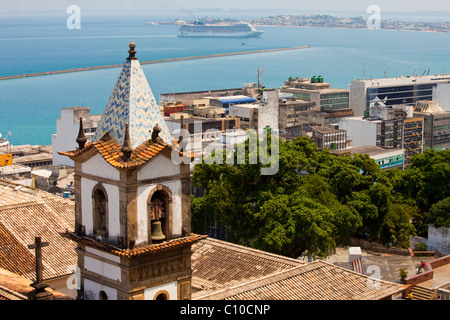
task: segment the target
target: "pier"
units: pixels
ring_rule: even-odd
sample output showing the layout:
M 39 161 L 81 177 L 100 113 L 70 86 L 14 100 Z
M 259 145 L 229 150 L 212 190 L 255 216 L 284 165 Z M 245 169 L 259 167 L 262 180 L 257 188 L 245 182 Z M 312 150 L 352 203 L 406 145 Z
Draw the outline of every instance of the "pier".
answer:
M 141 65 L 147 64 L 151 64 L 171 62 L 189 60 L 201 59 L 221 57 L 239 55 L 261 53 L 271 52 L 292 50 L 305 49 L 310 48 L 310 45 L 306 46 L 302 46 L 285 48 L 269 49 L 258 50 L 237 52 L 206 55 L 187 57 L 175 58 L 158 60 L 146 61 L 140 62 Z M 75 72 L 97 70 L 111 68 L 118 68 L 122 67 L 122 64 L 117 64 L 113 65 L 91 67 L 79 68 L 63 70 L 34 73 L 33 73 L 0 77 L 0 80 L 5 80 L 22 78 L 40 76 L 59 74 Z

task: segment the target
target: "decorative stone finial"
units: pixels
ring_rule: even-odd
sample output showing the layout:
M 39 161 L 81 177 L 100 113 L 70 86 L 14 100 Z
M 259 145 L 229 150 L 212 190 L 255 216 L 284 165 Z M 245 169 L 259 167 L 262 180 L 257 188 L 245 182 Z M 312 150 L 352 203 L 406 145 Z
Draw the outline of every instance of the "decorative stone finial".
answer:
M 129 45 L 130 50 L 128 51 L 129 53 L 129 58 L 128 56 L 127 60 L 137 60 L 137 58 L 135 56 L 136 52 L 135 47 L 136 46 L 133 40 L 132 39 Z
M 128 161 L 130 158 L 132 151 L 133 151 L 130 138 L 129 131 L 129 125 L 130 124 L 126 123 L 125 132 L 124 142 L 122 147 L 121 150 L 123 154 L 123 159 L 124 161 Z
M 163 139 L 159 137 L 159 133 L 161 132 L 161 128 L 158 123 L 157 123 L 153 129 L 151 139 L 153 143 L 163 143 Z
M 82 118 L 81 116 L 80 119 L 80 123 L 78 136 L 76 140 L 77 144 L 78 142 L 79 149 L 83 149 L 87 141 L 87 139 L 84 133 Z

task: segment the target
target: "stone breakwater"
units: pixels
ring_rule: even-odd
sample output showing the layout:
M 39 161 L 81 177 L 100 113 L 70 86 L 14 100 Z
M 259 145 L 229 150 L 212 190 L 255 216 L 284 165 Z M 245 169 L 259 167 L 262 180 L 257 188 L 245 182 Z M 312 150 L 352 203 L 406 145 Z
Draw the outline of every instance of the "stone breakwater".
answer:
M 151 64 L 171 62 L 188 60 L 201 59 L 221 57 L 228 56 L 250 54 L 263 53 L 270 52 L 291 50 L 304 49 L 310 48 L 310 46 L 297 46 L 299 47 L 280 48 L 272 49 L 268 49 L 249 51 L 226 53 L 208 55 L 204 55 L 188 57 L 175 58 L 159 60 L 147 61 L 140 62 L 141 65 L 147 64 Z M 66 73 L 95 70 L 111 68 L 118 68 L 122 67 L 122 64 L 114 64 L 116 65 L 97 66 L 93 67 L 79 68 L 63 70 L 34 73 L 33 73 L 0 77 L 0 80 L 5 80 L 22 78 L 49 75 Z

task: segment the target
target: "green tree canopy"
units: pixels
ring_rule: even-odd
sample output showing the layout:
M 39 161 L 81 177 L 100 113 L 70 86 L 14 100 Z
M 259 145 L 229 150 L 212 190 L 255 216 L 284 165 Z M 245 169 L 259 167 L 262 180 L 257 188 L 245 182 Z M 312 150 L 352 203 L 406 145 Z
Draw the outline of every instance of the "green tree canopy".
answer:
M 429 183 L 428 170 L 436 170 L 445 175 L 448 169 L 442 163 L 446 155 L 426 154 L 432 165 L 420 158 L 414 161 L 412 167 L 402 171 L 397 170 L 383 171 L 368 155 L 338 156 L 332 155 L 328 149 L 319 150 L 308 137 L 300 137 L 292 141 L 279 141 L 278 169 L 274 175 L 261 175 L 261 168 L 268 167 L 259 160 L 260 147 L 251 149 L 249 139 L 240 145 L 245 154 L 227 151 L 213 153 L 214 159 L 222 159 L 223 164 L 212 163 L 206 159 L 195 165 L 192 184 L 204 189 L 204 197 L 192 198 L 192 225 L 195 232 L 202 233 L 211 222 L 226 226 L 232 241 L 296 258 L 302 254 L 323 257 L 338 244 L 348 243 L 349 238 L 355 236 L 392 245 L 409 246 L 409 236 L 416 231 L 409 222 L 417 211 L 416 202 L 410 199 L 415 196 L 426 197 L 429 202 L 432 196 L 422 189 Z M 447 182 L 440 181 L 441 186 Z

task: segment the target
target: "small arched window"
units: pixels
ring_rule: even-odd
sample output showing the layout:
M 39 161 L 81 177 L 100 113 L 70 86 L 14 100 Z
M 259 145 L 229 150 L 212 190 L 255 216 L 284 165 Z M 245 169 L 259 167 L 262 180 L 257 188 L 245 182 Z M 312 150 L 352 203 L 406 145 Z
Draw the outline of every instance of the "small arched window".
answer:
M 104 291 L 100 291 L 99 294 L 99 300 L 108 300 L 108 296 L 107 295 Z
M 164 290 L 159 290 L 161 291 L 158 291 L 155 295 L 153 299 L 156 300 L 169 300 L 169 296 L 170 298 L 168 291 Z
M 106 237 L 108 236 L 107 228 L 108 220 L 108 202 L 107 195 L 105 189 L 101 185 L 97 185 L 93 191 L 93 214 L 94 234 L 99 236 Z

